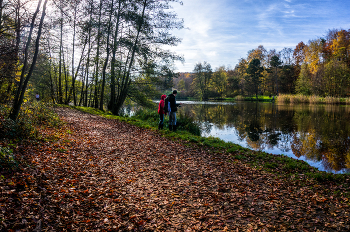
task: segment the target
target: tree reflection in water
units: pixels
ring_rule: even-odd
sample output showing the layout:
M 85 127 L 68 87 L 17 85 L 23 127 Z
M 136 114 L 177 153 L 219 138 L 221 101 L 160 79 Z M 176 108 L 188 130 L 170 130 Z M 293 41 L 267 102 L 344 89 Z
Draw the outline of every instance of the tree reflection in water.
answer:
M 271 103 L 239 102 L 232 104 L 213 103 L 209 104 L 197 104 L 193 102 L 190 104 L 183 102 L 182 112 L 191 114 L 201 123 L 204 136 L 213 136 L 218 137 L 226 141 L 230 141 L 252 149 L 265 151 L 270 153 L 279 154 L 285 154 L 289 156 L 302 159 L 322 170 L 336 172 L 350 172 L 350 106 L 320 105 L 280 105 Z

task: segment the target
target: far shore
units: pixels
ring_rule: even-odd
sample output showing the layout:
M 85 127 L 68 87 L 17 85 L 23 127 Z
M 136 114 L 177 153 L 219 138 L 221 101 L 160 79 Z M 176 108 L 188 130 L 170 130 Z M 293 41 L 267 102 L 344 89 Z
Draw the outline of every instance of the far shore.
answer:
M 210 98 L 206 100 L 203 100 L 199 98 L 189 97 L 181 97 L 181 95 L 177 97 L 177 100 L 187 101 L 228 101 L 232 102 L 239 101 L 247 101 L 270 102 L 274 102 L 286 104 L 329 104 L 350 105 L 350 97 L 336 97 L 328 96 L 324 97 L 312 95 L 313 96 L 308 96 L 296 94 L 297 95 L 287 94 L 281 94 L 277 96 L 270 95 L 272 96 L 258 95 L 258 97 L 254 96 L 243 96 L 239 95 L 235 97 Z

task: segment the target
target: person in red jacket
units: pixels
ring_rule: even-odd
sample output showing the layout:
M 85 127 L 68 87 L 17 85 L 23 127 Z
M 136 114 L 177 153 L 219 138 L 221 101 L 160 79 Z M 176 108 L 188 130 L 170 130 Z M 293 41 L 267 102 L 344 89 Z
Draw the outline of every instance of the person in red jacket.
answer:
M 164 113 L 166 116 L 166 113 L 164 111 L 164 100 L 166 97 L 166 95 L 162 95 L 161 98 L 160 103 L 159 101 L 158 113 L 160 117 L 159 126 L 158 124 L 158 129 L 163 129 L 164 123 Z

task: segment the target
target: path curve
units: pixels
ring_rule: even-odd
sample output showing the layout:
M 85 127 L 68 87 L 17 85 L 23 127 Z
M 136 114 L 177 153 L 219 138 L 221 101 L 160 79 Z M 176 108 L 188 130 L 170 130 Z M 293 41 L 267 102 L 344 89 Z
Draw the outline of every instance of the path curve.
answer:
M 45 198 L 48 205 L 53 205 L 52 210 L 43 216 L 46 220 L 46 226 L 54 230 L 101 231 L 221 231 L 331 231 L 343 230 L 349 223 L 338 224 L 338 228 L 326 227 L 329 222 L 329 218 L 333 218 L 329 203 L 320 201 L 311 202 L 315 194 L 309 187 L 303 188 L 292 186 L 270 174 L 255 170 L 237 161 L 232 162 L 223 154 L 212 154 L 198 148 L 191 148 L 180 142 L 175 142 L 162 137 L 156 132 L 141 128 L 117 121 L 66 108 L 57 108 L 56 111 L 61 118 L 68 123 L 70 130 L 67 139 L 74 142 L 72 146 L 59 154 L 53 155 L 45 167 L 46 178 L 55 184 L 56 189 L 50 189 Z M 38 156 L 38 163 L 45 163 L 44 159 L 49 159 L 43 156 Z

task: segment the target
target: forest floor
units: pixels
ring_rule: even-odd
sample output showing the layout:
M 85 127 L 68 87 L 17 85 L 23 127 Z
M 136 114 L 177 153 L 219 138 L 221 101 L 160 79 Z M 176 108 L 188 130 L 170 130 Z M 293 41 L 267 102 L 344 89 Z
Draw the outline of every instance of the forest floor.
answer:
M 189 146 L 185 142 L 175 141 L 162 137 L 160 133 L 113 120 L 66 108 L 57 108 L 56 111 L 63 121 L 68 122 L 62 130 L 46 129 L 41 131 L 48 139 L 44 142 L 23 145 L 15 150 L 25 156 L 28 165 L 19 172 L 12 174 L 2 174 L 0 182 L 1 191 L 0 208 L 0 231 L 7 231 L 350 231 L 349 214 L 350 210 L 348 198 L 329 190 L 341 191 L 341 186 L 335 186 L 331 183 L 322 184 L 300 177 L 289 179 L 252 168 L 239 160 L 234 160 L 222 153 L 214 153 L 195 146 Z

